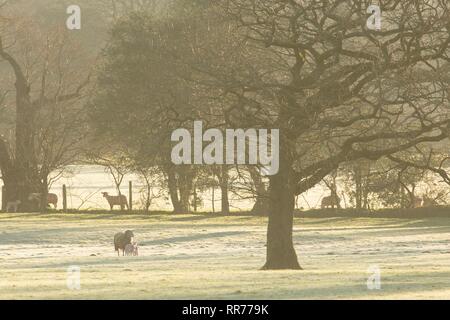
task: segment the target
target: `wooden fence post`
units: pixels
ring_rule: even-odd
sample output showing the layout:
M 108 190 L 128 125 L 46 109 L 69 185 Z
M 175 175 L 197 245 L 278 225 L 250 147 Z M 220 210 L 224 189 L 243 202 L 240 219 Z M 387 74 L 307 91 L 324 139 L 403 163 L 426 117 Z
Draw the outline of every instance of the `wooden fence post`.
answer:
M 132 192 L 132 181 L 129 181 L 129 211 L 132 211 L 132 203 L 133 199 Z
M 67 195 L 66 186 L 64 183 L 62 188 L 63 200 L 63 212 L 67 212 Z

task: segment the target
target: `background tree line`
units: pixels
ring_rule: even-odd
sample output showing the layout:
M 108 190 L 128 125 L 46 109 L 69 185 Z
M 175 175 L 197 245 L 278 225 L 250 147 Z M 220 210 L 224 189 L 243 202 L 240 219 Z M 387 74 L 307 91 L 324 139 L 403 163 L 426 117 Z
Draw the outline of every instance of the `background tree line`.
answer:
M 264 269 L 300 268 L 292 241 L 293 214 L 296 198 L 325 180 L 345 174 L 351 200 L 357 208 L 369 208 L 376 202 L 383 206 L 413 206 L 417 183 L 430 171 L 448 184 L 446 151 L 449 129 L 449 68 L 450 20 L 448 2 L 438 0 L 404 1 L 382 0 L 383 25 L 381 30 L 369 30 L 366 25 L 370 1 L 307 0 L 302 2 L 278 0 L 172 1 L 86 1 L 83 31 L 74 35 L 60 26 L 65 1 L 49 5 L 46 15 L 32 12 L 37 21 L 23 14 L 24 4 L 7 4 L 1 8 L 1 37 L 2 77 L 3 115 L 0 166 L 8 198 L 25 200 L 30 192 L 48 193 L 48 174 L 65 168 L 68 163 L 106 161 L 117 168 L 124 166 L 142 174 L 151 182 L 155 172 L 159 173 L 176 212 L 188 212 L 192 203 L 197 207 L 197 191 L 212 184 L 221 187 L 221 212 L 230 212 L 228 193 L 237 190 L 255 197 L 255 211 L 268 213 L 267 260 Z M 192 122 L 200 119 L 210 128 L 280 128 L 280 171 L 269 179 L 263 179 L 255 168 L 222 166 L 205 167 L 175 166 L 170 161 L 170 133 L 179 127 L 192 128 Z M 246 176 L 248 183 L 238 184 L 235 175 Z

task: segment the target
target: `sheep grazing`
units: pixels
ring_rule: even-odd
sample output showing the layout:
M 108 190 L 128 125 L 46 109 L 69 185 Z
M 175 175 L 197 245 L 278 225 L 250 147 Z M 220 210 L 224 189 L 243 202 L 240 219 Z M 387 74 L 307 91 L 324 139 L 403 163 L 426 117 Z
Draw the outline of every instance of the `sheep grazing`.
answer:
M 57 209 L 58 198 L 56 194 L 50 193 L 48 193 L 47 196 L 47 205 L 48 207 L 51 203 L 54 207 L 54 209 Z M 29 193 L 28 199 L 29 201 L 33 201 L 37 202 L 39 207 L 40 207 L 40 203 L 42 195 L 41 193 L 31 193 L 30 195 Z
M 124 252 L 125 256 L 138 256 L 138 247 L 137 243 L 130 243 L 132 244 L 128 244 L 125 246 L 125 250 Z
M 17 212 L 18 210 L 18 208 L 21 203 L 20 199 L 15 201 L 11 201 L 7 202 L 6 209 L 7 212 Z
M 122 211 L 125 206 L 128 210 L 128 204 L 126 196 L 122 195 L 116 196 L 111 196 L 106 192 L 102 192 L 103 197 L 107 200 L 110 206 L 110 210 L 113 210 L 113 208 L 115 205 L 119 205 L 121 207 Z
M 116 250 L 119 257 L 120 255 L 120 251 L 121 249 L 124 257 L 125 254 L 125 250 L 126 246 L 133 243 L 133 241 L 134 235 L 132 231 L 128 230 L 127 229 L 124 233 L 120 232 L 115 234 L 114 238 L 114 242 L 115 252 Z
M 58 198 L 56 194 L 52 193 L 48 193 L 47 196 L 47 205 L 48 205 L 52 204 L 54 207 L 54 209 L 57 209 Z
M 336 207 L 339 208 L 340 208 L 340 199 L 338 196 L 334 196 L 330 195 L 331 196 L 324 197 L 321 202 L 321 207 L 322 209 L 331 207 L 332 208 Z

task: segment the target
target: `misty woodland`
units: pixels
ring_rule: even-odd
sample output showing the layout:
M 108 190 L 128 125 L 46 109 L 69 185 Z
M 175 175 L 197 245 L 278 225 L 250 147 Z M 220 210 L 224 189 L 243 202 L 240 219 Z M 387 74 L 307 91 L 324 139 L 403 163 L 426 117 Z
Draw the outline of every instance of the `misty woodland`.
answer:
M 85 234 L 70 241 L 95 246 L 91 259 L 103 254 L 103 237 L 108 258 L 115 261 L 143 261 L 152 258 L 159 245 L 182 246 L 205 233 L 215 255 L 225 255 L 216 266 L 229 263 L 227 268 L 234 268 L 231 257 L 227 262 L 227 242 L 255 248 L 251 256 L 240 256 L 239 267 L 247 257 L 249 270 L 291 270 L 332 268 L 327 256 L 342 251 L 342 257 L 360 248 L 364 237 L 377 232 L 378 222 L 397 229 L 418 216 L 425 219 L 413 226 L 431 233 L 429 227 L 443 232 L 431 235 L 449 262 L 450 248 L 444 242 L 450 231 L 450 2 L 446 0 L 0 0 L 0 171 L 2 180 L 2 212 L 13 230 L 25 227 L 33 219 L 39 219 L 33 225 L 60 225 L 63 231 L 77 216 Z M 62 192 L 59 184 L 77 169 L 100 168 L 111 178 L 113 189 L 98 189 L 93 177 L 87 188 L 113 213 L 81 209 L 88 199 L 82 200 L 79 208 L 70 205 L 66 181 Z M 361 235 L 345 244 L 339 228 L 354 228 Z M 405 246 L 417 247 L 418 238 L 405 232 Z M 40 231 L 47 244 L 56 245 L 58 236 Z M 128 176 L 136 177 L 140 188 L 134 194 Z M 296 228 L 316 227 L 317 234 L 298 232 Z M 0 236 L 13 249 L 19 240 Z M 319 254 L 317 251 L 334 241 L 335 248 Z M 200 247 L 178 248 L 188 256 Z M 386 245 L 385 250 L 371 251 L 374 255 L 397 250 Z M 378 236 L 395 246 L 396 240 L 386 240 L 388 233 L 379 232 Z M 351 257 L 341 263 L 343 269 L 358 259 Z M 389 261 L 381 256 L 370 256 L 368 261 Z M 136 238 L 124 238 L 127 228 Z M 428 263 L 439 263 L 440 258 L 427 258 Z M 374 230 L 363 233 L 360 229 L 370 225 Z M 245 202 L 245 208 L 236 209 L 238 201 Z M 163 240 L 155 240 L 158 229 Z M 371 263 L 360 267 L 365 272 Z M 450 276 L 450 264 L 444 271 Z M 342 223 L 334 218 L 349 219 Z M 223 224 L 224 229 L 211 229 Z M 94 215 L 98 221 L 88 222 Z

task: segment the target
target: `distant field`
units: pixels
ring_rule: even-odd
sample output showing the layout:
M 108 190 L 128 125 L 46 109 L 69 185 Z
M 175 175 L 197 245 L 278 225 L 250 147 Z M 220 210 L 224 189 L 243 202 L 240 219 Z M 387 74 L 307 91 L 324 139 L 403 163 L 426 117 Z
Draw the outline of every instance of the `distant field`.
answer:
M 0 214 L 0 299 L 7 299 L 216 299 L 420 299 L 435 298 L 450 299 L 450 218 L 403 219 L 373 218 L 296 218 L 294 234 L 295 245 L 304 271 L 258 271 L 264 262 L 267 218 L 242 216 L 231 217 L 163 214 L 153 215 L 81 214 Z M 117 257 L 113 249 L 112 240 L 114 233 L 132 228 L 140 245 L 140 257 Z M 67 268 L 72 265 L 81 267 L 81 290 L 69 290 L 66 285 Z M 381 290 L 368 290 L 366 284 L 368 267 L 375 265 L 381 269 Z

